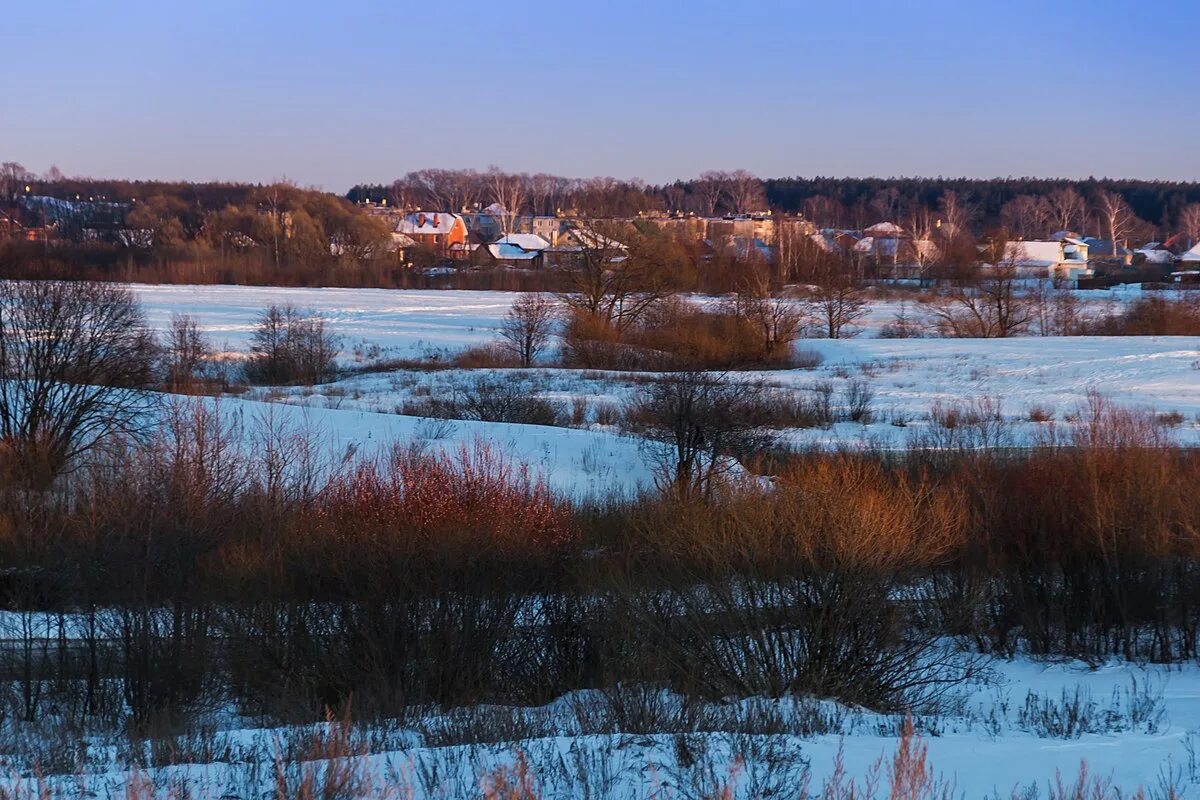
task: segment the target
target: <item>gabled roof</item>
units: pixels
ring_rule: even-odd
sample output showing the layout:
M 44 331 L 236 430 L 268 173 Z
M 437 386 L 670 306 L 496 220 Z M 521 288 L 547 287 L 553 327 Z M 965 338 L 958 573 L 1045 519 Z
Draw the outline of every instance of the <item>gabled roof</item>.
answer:
M 539 257 L 541 253 L 541 249 L 533 250 L 525 249 L 515 244 L 507 243 L 494 243 L 487 246 L 488 250 L 491 255 L 498 260 L 515 260 L 530 261 Z
M 864 232 L 876 237 L 893 237 L 898 236 L 904 233 L 903 228 L 895 223 L 884 221 L 866 228 Z
M 1178 256 L 1178 261 L 1186 263 L 1196 263 L 1200 262 L 1200 243 Z
M 557 245 L 549 249 L 566 252 L 580 249 L 585 246 L 591 249 L 602 250 L 614 250 L 623 251 L 627 249 L 625 245 L 609 237 L 590 230 L 579 228 L 570 228 L 561 236 Z
M 408 235 L 448 234 L 454 229 L 456 221 L 461 221 L 461 216 L 452 213 L 436 212 L 418 212 L 406 215 L 397 225 L 396 232 Z
M 532 233 L 511 233 L 496 240 L 495 245 L 512 245 L 528 251 L 539 251 L 545 249 L 550 246 L 550 243 L 540 236 Z

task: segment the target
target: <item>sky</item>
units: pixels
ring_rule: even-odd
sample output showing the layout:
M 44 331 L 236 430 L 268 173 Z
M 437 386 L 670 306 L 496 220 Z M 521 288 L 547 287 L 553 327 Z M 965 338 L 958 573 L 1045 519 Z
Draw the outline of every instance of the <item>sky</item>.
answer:
M 747 169 L 761 176 L 1097 176 L 1200 180 L 1200 0 L 1041 0 L 836 0 L 824 2 L 582 1 L 311 0 L 43 2 L 0 1 L 5 87 L 0 105 L 0 156 L 40 173 L 55 164 L 68 176 L 257 181 L 285 178 L 339 193 L 360 182 L 384 182 L 424 167 L 467 167 L 669 181 L 714 169 Z

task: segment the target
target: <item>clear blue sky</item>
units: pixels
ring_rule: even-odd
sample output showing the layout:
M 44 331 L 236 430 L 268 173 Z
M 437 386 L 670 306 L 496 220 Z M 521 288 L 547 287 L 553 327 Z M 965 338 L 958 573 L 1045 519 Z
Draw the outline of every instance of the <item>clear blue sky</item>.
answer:
M 266 181 L 283 176 L 339 192 L 360 181 L 384 181 L 420 167 L 471 167 L 669 180 L 709 169 L 747 168 L 761 175 L 1044 175 L 1200 179 L 1200 2 L 1196 0 L 1034 2 L 1030 0 L 837 0 L 833 2 L 567 2 L 512 0 L 506 2 L 267 0 L 0 1 L 0 51 L 5 65 L 0 117 L 0 156 L 40 172 L 55 163 L 69 175 Z

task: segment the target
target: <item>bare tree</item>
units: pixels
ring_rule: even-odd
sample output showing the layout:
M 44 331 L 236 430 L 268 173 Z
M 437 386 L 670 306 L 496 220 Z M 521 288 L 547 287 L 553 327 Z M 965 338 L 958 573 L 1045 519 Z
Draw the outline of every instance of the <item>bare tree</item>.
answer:
M 194 317 L 186 314 L 173 314 L 163 345 L 167 386 L 174 391 L 188 388 L 197 379 L 212 355 L 212 349 Z
M 34 176 L 22 165 L 16 162 L 3 162 L 0 166 L 0 197 L 7 198 L 12 198 L 22 192 L 25 183 Z
M 84 282 L 0 282 L 0 449 L 34 485 L 45 485 L 79 458 L 115 435 L 139 435 L 152 425 L 153 396 L 143 389 L 152 381 L 153 341 L 136 300 L 129 290 L 118 285 Z
M 766 205 L 766 198 L 762 181 L 756 176 L 744 169 L 739 169 L 729 174 L 726 179 L 727 193 L 734 213 L 743 214 L 758 210 L 763 210 Z
M 737 468 L 738 460 L 762 451 L 771 442 L 771 436 L 763 431 L 763 385 L 733 380 L 722 374 L 690 371 L 672 374 L 657 382 L 627 410 L 627 423 L 656 446 L 655 453 L 664 469 L 662 489 L 685 496 L 709 496 L 719 487 L 721 479 Z
M 1001 338 L 1013 336 L 1026 329 L 1033 320 L 1033 309 L 1028 296 L 1021 291 L 1021 283 L 1018 274 L 1019 247 L 1012 247 L 1008 236 L 997 236 L 989 243 L 987 256 L 988 264 L 982 273 L 977 287 L 958 287 L 932 305 L 933 318 L 944 335 L 974 338 Z
M 806 219 L 819 227 L 833 226 L 837 227 L 844 221 L 846 210 L 843 204 L 836 200 L 824 195 L 819 195 L 805 199 L 803 207 L 803 213 Z
M 1188 247 L 1192 246 L 1200 241 L 1200 203 L 1191 203 L 1186 206 L 1179 212 L 1178 219 L 1178 224 L 1180 229 L 1185 235 L 1188 241 Z
M 1018 236 L 1025 239 L 1034 239 L 1047 235 L 1047 228 L 1054 214 L 1046 198 L 1030 195 L 1020 195 L 1005 203 L 1000 212 L 1001 222 L 1010 230 Z
M 762 359 L 767 362 L 774 362 L 786 357 L 791 344 L 800 336 L 806 323 L 806 316 L 802 308 L 793 301 L 773 295 L 766 269 L 760 267 L 752 269 L 742 280 L 734 302 L 734 313 L 749 322 L 760 335 Z
M 1073 230 L 1078 230 L 1082 227 L 1086 210 L 1086 205 L 1084 199 L 1074 188 L 1066 187 L 1050 192 L 1046 197 L 1046 201 L 1049 212 L 1049 222 L 1056 231 Z
M 1102 189 L 1097 192 L 1094 203 L 1094 211 L 1103 233 L 1113 242 L 1114 252 L 1131 233 L 1137 224 L 1137 219 L 1131 208 L 1120 194 Z
M 505 173 L 493 165 L 488 171 L 486 177 L 487 188 L 494 202 L 503 207 L 505 211 L 501 219 L 501 226 L 504 234 L 512 233 L 515 219 L 521 212 L 526 200 L 525 176 Z
M 876 192 L 871 199 L 870 207 L 879 217 L 881 221 L 894 222 L 899 211 L 900 199 L 899 190 L 895 187 L 886 187 Z
M 539 293 L 527 293 L 520 296 L 512 305 L 500 327 L 500 335 L 506 348 L 517 355 L 524 367 L 529 367 L 550 341 L 558 310 L 558 304 L 549 296 Z
M 934 235 L 936 224 L 933 213 L 924 205 L 916 205 L 909 212 L 905 220 L 905 226 L 911 237 L 911 260 L 917 267 L 919 274 L 923 280 L 927 271 L 932 264 L 936 262 L 940 254 L 940 250 L 934 242 Z
M 612 234 L 621 235 L 615 226 L 580 220 L 572 222 L 572 235 L 578 244 L 573 263 L 568 271 L 568 291 L 559 296 L 565 305 L 619 331 L 627 330 L 647 310 L 670 293 L 670 285 L 659 266 L 641 253 L 632 251 L 613 238 Z
M 978 207 L 965 196 L 961 196 L 953 190 L 946 190 L 939 199 L 938 207 L 943 226 L 948 229 L 944 234 L 953 237 L 966 235 L 969 231 L 978 214 Z
M 714 216 L 718 207 L 726 194 L 728 181 L 728 177 L 725 173 L 717 171 L 706 171 L 700 175 L 698 179 L 692 182 L 695 191 L 700 201 L 701 209 L 705 216 Z
M 822 334 L 831 339 L 848 338 L 857 332 L 855 324 L 869 312 L 868 302 L 860 288 L 847 281 L 835 281 L 819 287 L 804 303 L 809 315 L 819 321 Z

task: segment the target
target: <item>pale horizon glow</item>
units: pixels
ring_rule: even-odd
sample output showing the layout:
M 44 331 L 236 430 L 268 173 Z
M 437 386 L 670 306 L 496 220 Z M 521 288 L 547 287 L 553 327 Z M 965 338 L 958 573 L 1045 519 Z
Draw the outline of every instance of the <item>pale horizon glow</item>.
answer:
M 341 193 L 357 182 L 386 182 L 421 167 L 484 168 L 668 182 L 712 169 L 747 169 L 761 176 L 1090 177 L 1200 181 L 1200 109 L 1195 101 L 1195 67 L 1189 60 L 1200 7 L 1180 0 L 1133 2 L 981 2 L 856 0 L 825 6 L 785 2 L 675 4 L 622 0 L 584 8 L 543 0 L 455 5 L 358 2 L 335 8 L 319 2 L 168 4 L 137 0 L 108 5 L 66 0 L 6 9 L 3 38 L 8 70 L 6 113 L 0 114 L 0 156 L 41 173 L 55 164 L 66 174 L 110 178 L 267 182 L 283 178 Z

